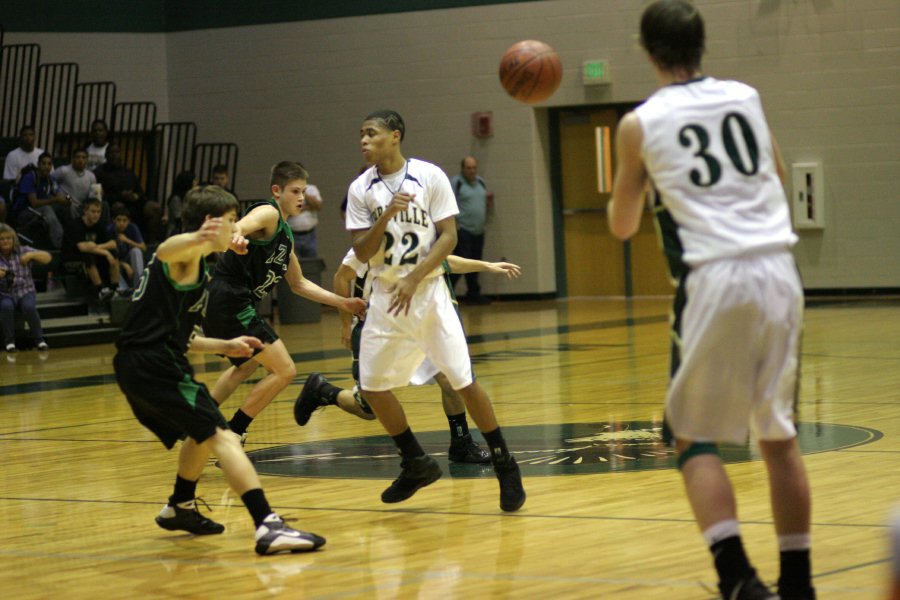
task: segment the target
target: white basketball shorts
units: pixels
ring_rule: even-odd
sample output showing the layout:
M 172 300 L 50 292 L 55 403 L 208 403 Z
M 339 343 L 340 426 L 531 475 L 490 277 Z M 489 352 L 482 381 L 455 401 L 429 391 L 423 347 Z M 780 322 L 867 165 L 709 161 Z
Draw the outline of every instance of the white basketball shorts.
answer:
M 360 349 L 360 384 L 364 391 L 385 391 L 408 385 L 426 357 L 434 370 L 444 373 L 455 390 L 471 385 L 473 378 L 467 344 L 461 323 L 453 305 L 448 288 L 442 277 L 432 277 L 421 281 L 412 299 L 408 314 L 395 316 L 388 313 L 391 295 L 386 289 L 391 285 L 376 278 L 373 283 L 368 312 L 362 334 Z
M 799 348 L 803 314 L 803 295 L 802 286 L 791 254 L 785 251 L 709 262 L 692 269 L 686 282 L 687 302 L 683 315 L 681 363 L 670 385 L 666 403 L 667 418 L 677 438 L 702 442 L 745 443 L 751 429 L 758 440 L 789 440 L 797 434 L 793 422 L 799 372 Z

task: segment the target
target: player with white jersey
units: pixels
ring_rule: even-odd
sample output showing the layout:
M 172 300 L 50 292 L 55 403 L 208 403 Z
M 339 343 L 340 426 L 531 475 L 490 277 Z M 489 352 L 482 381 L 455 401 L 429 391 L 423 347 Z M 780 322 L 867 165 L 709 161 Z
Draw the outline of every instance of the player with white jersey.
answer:
M 352 373 L 355 384 L 353 389 L 342 389 L 330 383 L 324 375 L 314 372 L 309 375 L 295 403 L 294 410 L 295 421 L 301 426 L 305 425 L 316 410 L 333 404 L 347 412 L 364 419 L 375 419 L 374 415 L 359 391 L 359 354 L 361 333 L 365 322 L 364 316 L 341 315 L 341 342 L 353 355 Z M 442 406 L 447 417 L 450 431 L 450 444 L 447 455 L 451 462 L 484 464 L 491 462 L 490 453 L 480 447 L 469 431 L 464 402 L 443 374 L 426 358 L 410 379 L 410 385 L 438 384 L 441 390 Z M 353 296 L 368 301 L 372 279 L 367 263 L 359 261 L 351 247 L 334 276 L 333 289 L 336 294 L 347 297 Z M 463 274 L 477 272 L 489 272 L 512 278 L 518 277 L 521 271 L 520 266 L 506 262 L 489 262 L 449 255 L 443 265 L 444 279 L 450 291 L 458 316 L 458 308 L 449 274 Z
M 491 457 L 500 485 L 500 506 L 505 511 L 517 511 L 526 501 L 519 468 L 506 446 L 488 396 L 473 377 L 465 336 L 440 267 L 456 244 L 456 202 L 447 176 L 435 165 L 416 159 L 405 159 L 400 150 L 406 127 L 398 113 L 387 110 L 374 112 L 366 118 L 360 131 L 361 151 L 370 167 L 349 186 L 346 226 L 352 232 L 354 250 L 359 260 L 369 263 L 373 279 L 368 312 L 360 346 L 360 379 L 362 394 L 400 450 L 402 473 L 382 495 L 384 503 L 401 502 L 442 476 L 438 463 L 423 451 L 407 423 L 406 416 L 392 389 L 405 386 L 426 357 L 443 373 L 462 398 L 491 449 Z
M 616 139 L 618 167 L 608 214 L 611 232 L 625 240 L 639 229 L 647 184 L 655 186 L 662 205 L 657 207 L 666 252 L 679 280 L 673 322 L 681 353 L 673 357 L 673 374 L 666 400 L 666 419 L 675 437 L 678 463 L 696 519 L 714 557 L 722 597 L 734 600 L 814 600 L 810 571 L 810 492 L 794 425 L 804 293 L 790 249 L 797 239 L 792 231 L 783 183 L 784 168 L 755 89 L 742 83 L 701 76 L 700 63 L 705 44 L 704 23 L 697 9 L 685 0 L 658 0 L 645 9 L 641 22 L 641 38 L 662 88 L 620 122 Z M 780 551 L 779 595 L 774 594 L 759 580 L 743 548 L 732 487 L 718 454 L 717 443 L 744 443 L 752 429 L 769 472 L 772 507 Z
M 643 160 L 666 210 L 677 225 L 677 235 L 684 252 L 681 257 L 696 278 L 712 269 L 709 263 L 728 258 L 781 255 L 787 272 L 782 274 L 789 284 L 783 303 L 776 307 L 770 297 L 764 307 L 789 313 L 790 320 L 799 322 L 802 299 L 797 271 L 787 250 L 798 240 L 792 231 L 784 192 L 777 173 L 775 153 L 757 92 L 745 84 L 706 77 L 682 84 L 666 86 L 634 111 L 643 134 Z M 695 439 L 712 436 L 715 441 L 745 442 L 748 430 L 747 416 L 751 408 L 745 394 L 726 394 L 730 402 L 717 403 L 714 411 L 677 400 L 687 393 L 697 394 L 699 385 L 721 394 L 724 388 L 746 389 L 746 382 L 712 367 L 695 383 L 687 383 L 694 370 L 684 363 L 690 356 L 684 356 L 670 394 L 669 419 L 686 436 Z M 787 332 L 784 359 L 790 363 L 778 373 L 789 380 L 784 405 L 766 421 L 755 423 L 770 438 L 787 439 L 797 435 L 792 422 L 793 390 L 796 373 L 797 336 Z M 729 282 L 714 273 L 705 286 L 711 298 L 720 296 Z M 701 358 L 695 369 L 707 369 L 709 362 Z M 730 164 L 721 165 L 719 157 L 728 157 Z M 672 121 L 681 124 L 674 135 Z M 699 325 L 696 320 L 688 321 L 691 327 Z M 710 187 L 710 193 L 697 192 Z M 699 305 L 691 302 L 688 310 Z

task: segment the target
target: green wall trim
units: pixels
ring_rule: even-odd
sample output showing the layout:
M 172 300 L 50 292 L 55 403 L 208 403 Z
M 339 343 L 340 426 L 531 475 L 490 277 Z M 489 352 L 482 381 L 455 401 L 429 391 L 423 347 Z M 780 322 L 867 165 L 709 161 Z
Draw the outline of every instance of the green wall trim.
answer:
M 563 108 L 550 108 L 548 116 L 550 152 L 550 171 L 552 202 L 552 224 L 554 235 L 555 270 L 556 278 L 556 294 L 558 298 L 568 298 L 567 281 L 567 272 L 565 246 L 565 236 L 563 212 L 562 184 L 561 146 L 560 115 Z
M 6 32 L 94 32 L 107 33 L 118 32 L 151 33 L 165 32 L 165 0 L 93 0 L 89 2 L 82 0 L 46 0 L 28 1 L 2 0 L 3 9 L 0 13 L 0 21 Z
M 7 32 L 113 32 L 158 33 L 337 18 L 514 3 L 523 3 L 523 0 L 395 0 L 388 2 L 376 2 L 370 0 L 162 0 L 93 0 L 89 2 L 74 0 L 39 0 L 35 2 L 4 0 L 0 22 Z M 532 2 L 550 0 L 524 0 Z

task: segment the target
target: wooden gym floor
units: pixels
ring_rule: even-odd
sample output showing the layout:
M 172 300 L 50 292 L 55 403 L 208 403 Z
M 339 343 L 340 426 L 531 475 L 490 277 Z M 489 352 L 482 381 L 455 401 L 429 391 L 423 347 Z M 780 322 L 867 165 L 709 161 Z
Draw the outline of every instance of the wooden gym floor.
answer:
M 200 481 L 199 492 L 228 530 L 222 535 L 198 538 L 160 530 L 152 521 L 171 491 L 176 458 L 134 420 L 111 375 L 112 346 L 92 346 L 0 357 L 0 483 L 0 595 L 5 598 L 376 598 L 542 598 L 713 599 L 715 575 L 668 453 L 657 439 L 668 364 L 667 299 L 577 300 L 500 304 L 462 309 L 478 377 L 491 396 L 510 445 L 523 465 L 528 501 L 518 514 L 501 514 L 496 482 L 488 468 L 453 465 L 441 480 L 400 505 L 382 505 L 378 495 L 400 469 L 378 423 L 359 420 L 333 407 L 316 413 L 304 429 L 294 425 L 292 403 L 309 371 L 322 371 L 337 384 L 349 385 L 349 356 L 339 346 L 336 314 L 326 312 L 321 323 L 284 326 L 279 330 L 298 363 L 298 379 L 253 423 L 246 448 L 259 467 L 271 504 L 297 526 L 325 535 L 329 543 L 318 553 L 259 557 L 253 552 L 253 524 L 212 463 Z M 813 567 L 820 600 L 884 598 L 888 573 L 887 515 L 900 498 L 896 462 L 900 453 L 900 303 L 895 301 L 810 304 L 806 314 L 801 401 L 804 447 L 814 495 Z M 735 484 L 747 550 L 766 581 L 777 578 L 777 556 L 763 465 L 752 448 L 731 449 L 729 471 Z M 443 462 L 449 437 L 436 386 L 402 389 L 400 393 L 412 427 Z M 226 364 L 213 356 L 198 359 L 198 378 L 211 383 Z M 222 410 L 230 417 L 249 388 L 244 384 Z

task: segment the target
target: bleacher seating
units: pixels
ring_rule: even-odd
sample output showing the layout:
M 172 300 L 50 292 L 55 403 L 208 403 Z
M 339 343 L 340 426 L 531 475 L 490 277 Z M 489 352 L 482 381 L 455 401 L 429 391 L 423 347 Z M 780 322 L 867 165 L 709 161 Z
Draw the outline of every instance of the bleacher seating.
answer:
M 162 122 L 157 120 L 157 106 L 152 102 L 116 102 L 116 83 L 110 81 L 88 82 L 79 81 L 79 66 L 75 63 L 41 63 L 41 47 L 36 44 L 5 45 L 4 28 L 0 23 L 0 97 L 3 103 L 0 112 L 0 165 L 8 152 L 18 146 L 18 130 L 24 124 L 34 124 L 37 136 L 36 145 L 52 153 L 55 163 L 67 164 L 73 149 L 89 144 L 90 139 L 89 124 L 96 118 L 102 119 L 110 125 L 112 142 L 119 143 L 125 164 L 138 175 L 148 199 L 163 202 L 170 191 L 173 177 L 183 170 L 193 170 L 202 181 L 209 178 L 213 165 L 224 164 L 229 168 L 231 192 L 237 179 L 238 147 L 233 143 L 198 142 L 197 125 L 192 122 Z M 117 298 L 108 312 L 92 305 L 77 278 L 64 275 L 57 260 L 49 266 L 33 270 L 38 288 L 38 306 L 48 344 L 53 347 L 109 342 L 115 339 L 127 300 Z M 28 344 L 24 323 L 17 322 L 17 341 Z M 9 199 L 9 184 L 0 183 L 0 195 Z

